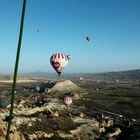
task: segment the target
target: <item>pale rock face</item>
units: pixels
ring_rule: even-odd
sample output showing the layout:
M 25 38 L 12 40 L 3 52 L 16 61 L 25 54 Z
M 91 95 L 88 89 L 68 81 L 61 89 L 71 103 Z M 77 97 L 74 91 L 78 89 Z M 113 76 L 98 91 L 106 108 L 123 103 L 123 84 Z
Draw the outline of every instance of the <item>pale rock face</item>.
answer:
M 11 134 L 10 137 L 11 140 L 25 140 L 22 134 L 16 131 L 15 130 L 14 134 Z
M 12 127 L 12 129 L 9 136 L 9 140 L 25 140 L 24 136 L 19 132 L 18 132 L 14 129 Z M 1 119 L 0 117 L 0 133 L 1 131 L 0 136 L 0 140 L 5 140 L 6 133 L 7 127 L 6 129 L 6 125 Z
M 59 115 L 58 111 L 54 112 L 53 115 L 54 117 L 58 117 Z
M 17 108 L 24 108 L 24 106 L 23 106 L 25 102 L 26 104 L 26 101 L 25 100 L 21 100 L 19 104 L 18 106 L 17 104 Z
M 85 114 L 81 112 L 79 115 L 82 119 L 85 115 Z
M 53 136 L 55 134 L 51 133 L 49 134 L 45 133 L 44 136 L 45 138 L 49 138 Z
M 116 132 L 110 133 L 109 132 L 108 137 L 113 137 L 119 135 L 121 132 L 120 128 L 116 128 L 115 131 Z
M 79 87 L 71 81 L 69 80 L 64 80 L 66 81 L 58 82 L 55 84 L 54 85 L 52 88 L 48 89 L 47 88 L 47 92 L 62 92 L 67 93 L 65 92 L 79 91 L 81 90 L 80 87 Z
M 10 109 L 11 105 L 12 104 L 7 105 L 6 109 L 7 108 L 8 109 Z M 17 106 L 14 102 L 14 107 L 18 107 Z
M 84 140 L 85 139 L 89 140 L 87 139 L 91 139 L 95 140 L 94 139 L 99 137 L 94 133 L 93 134 L 94 127 L 89 126 L 88 124 L 85 124 L 81 126 L 74 130 L 72 130 L 70 131 L 73 136 L 74 136 L 73 139 L 73 140 L 77 140 L 78 138 L 78 140 L 83 139 Z
M 79 94 L 81 93 L 74 93 L 73 96 L 74 99 L 77 100 L 81 99 L 82 95 Z
M 37 139 L 37 135 L 35 134 L 30 135 L 32 134 L 28 135 L 28 137 L 30 140 Z

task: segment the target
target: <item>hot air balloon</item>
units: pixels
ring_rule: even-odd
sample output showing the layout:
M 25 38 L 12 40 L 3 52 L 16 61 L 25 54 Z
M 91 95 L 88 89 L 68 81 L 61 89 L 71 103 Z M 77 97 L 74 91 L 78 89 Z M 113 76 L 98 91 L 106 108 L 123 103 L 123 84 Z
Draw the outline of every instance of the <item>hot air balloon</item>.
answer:
M 82 77 L 79 78 L 82 82 L 83 78 Z
M 53 54 L 50 59 L 50 62 L 52 66 L 58 74 L 60 77 L 60 75 L 63 71 L 64 69 L 67 65 L 70 58 L 70 55 L 66 55 L 61 53 L 55 53 L 57 54 Z
M 88 36 L 87 35 L 86 39 L 89 43 L 90 40 L 90 37 Z
M 67 107 L 69 107 L 72 103 L 72 98 L 68 96 L 67 96 L 64 98 L 64 102 Z

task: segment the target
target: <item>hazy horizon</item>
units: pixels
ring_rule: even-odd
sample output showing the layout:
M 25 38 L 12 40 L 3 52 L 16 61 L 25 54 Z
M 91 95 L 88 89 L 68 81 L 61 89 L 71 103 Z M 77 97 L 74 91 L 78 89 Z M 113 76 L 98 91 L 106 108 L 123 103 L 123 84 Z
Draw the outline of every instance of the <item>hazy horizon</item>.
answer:
M 97 74 L 108 73 L 123 72 L 131 71 L 135 71 L 139 70 L 140 72 L 140 69 L 129 69 L 125 70 L 122 70 L 118 71 L 120 70 L 116 71 L 118 70 L 113 71 L 109 71 L 97 72 L 80 72 L 82 73 L 78 72 L 80 73 L 76 72 L 78 73 L 74 72 L 63 72 L 62 74 L 62 76 L 65 75 L 69 74 L 67 75 L 71 74 L 69 75 L 74 74 Z M 40 71 L 33 71 L 31 72 L 26 72 L 18 73 L 19 76 L 23 75 L 23 76 L 27 74 L 27 75 L 34 74 L 48 74 L 52 75 L 53 73 L 54 77 L 56 75 L 57 77 L 57 73 L 56 72 L 52 72 Z M 0 73 L 0 75 L 13 75 L 13 73 Z

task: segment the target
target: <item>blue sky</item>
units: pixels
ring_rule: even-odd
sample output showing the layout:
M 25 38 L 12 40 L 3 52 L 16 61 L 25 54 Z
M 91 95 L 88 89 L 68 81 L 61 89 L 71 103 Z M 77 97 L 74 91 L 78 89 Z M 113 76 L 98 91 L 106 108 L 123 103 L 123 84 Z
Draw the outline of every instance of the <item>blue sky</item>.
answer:
M 62 53 L 71 55 L 71 59 L 67 67 L 65 68 L 64 73 L 91 73 L 126 70 L 133 69 L 140 69 L 140 1 L 138 0 L 27 0 L 25 21 L 24 26 L 24 31 L 20 58 L 19 71 L 20 73 L 41 71 L 48 72 L 55 72 L 50 64 L 50 58 L 53 53 L 61 52 Z M 0 0 L 0 69 L 0 73 L 13 73 L 14 68 L 18 39 L 21 16 L 22 0 Z M 91 39 L 88 43 L 85 38 L 88 34 Z M 40 32 L 37 32 L 38 28 Z

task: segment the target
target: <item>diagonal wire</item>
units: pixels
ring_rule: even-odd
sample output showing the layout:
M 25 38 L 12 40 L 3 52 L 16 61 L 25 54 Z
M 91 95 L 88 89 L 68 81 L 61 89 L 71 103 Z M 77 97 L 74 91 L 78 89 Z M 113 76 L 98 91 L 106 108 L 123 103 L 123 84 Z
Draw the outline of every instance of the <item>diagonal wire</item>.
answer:
M 23 29 L 24 22 L 25 12 L 26 4 L 26 0 L 23 0 L 22 14 L 20 26 L 20 30 L 18 43 L 17 52 L 15 64 L 15 66 L 13 78 L 12 91 L 11 100 L 11 104 L 9 116 L 9 120 L 8 125 L 7 132 L 5 140 L 9 140 L 10 127 L 12 122 L 13 111 L 14 107 L 13 105 L 14 105 L 15 94 L 16 84 L 17 74 L 19 61 L 21 46 L 22 39 Z

